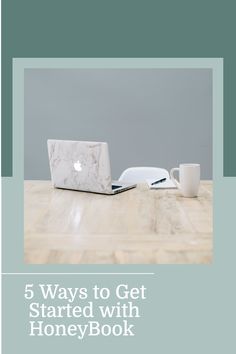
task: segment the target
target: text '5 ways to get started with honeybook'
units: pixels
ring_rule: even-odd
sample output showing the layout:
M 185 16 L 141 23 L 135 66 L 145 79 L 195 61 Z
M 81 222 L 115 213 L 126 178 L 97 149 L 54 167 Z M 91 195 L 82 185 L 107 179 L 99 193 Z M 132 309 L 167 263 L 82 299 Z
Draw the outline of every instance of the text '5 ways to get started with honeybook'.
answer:
M 99 287 L 95 285 L 89 289 L 87 288 L 70 288 L 62 287 L 58 284 L 41 284 L 37 285 L 31 284 L 26 284 L 25 289 L 25 299 L 29 301 L 29 327 L 28 334 L 31 336 L 53 336 L 57 337 L 62 336 L 72 336 L 82 340 L 86 336 L 135 336 L 135 324 L 128 322 L 132 319 L 141 318 L 139 305 L 133 302 L 146 300 L 146 293 L 147 289 L 142 285 L 138 287 L 130 287 L 126 284 L 120 284 L 113 289 L 105 287 Z M 38 294 L 43 301 L 50 301 L 50 305 L 41 301 L 34 301 L 36 291 L 38 300 Z M 80 319 L 83 323 L 66 323 L 74 319 Z M 107 305 L 107 300 L 112 298 L 116 300 L 111 305 Z M 56 305 L 52 303 L 55 301 L 63 302 L 63 305 Z M 106 301 L 106 305 L 99 305 L 96 302 Z M 49 323 L 54 319 L 59 319 L 58 323 Z M 109 323 L 103 323 L 105 318 L 109 319 Z M 90 297 L 92 301 L 86 301 Z M 79 300 L 79 305 L 75 304 Z M 114 318 L 114 323 L 110 322 Z

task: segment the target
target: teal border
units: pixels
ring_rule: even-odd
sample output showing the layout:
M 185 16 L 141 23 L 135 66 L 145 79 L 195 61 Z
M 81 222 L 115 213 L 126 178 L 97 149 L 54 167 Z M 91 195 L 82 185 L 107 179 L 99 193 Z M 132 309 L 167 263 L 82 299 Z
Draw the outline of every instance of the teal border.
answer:
M 3 272 L 60 272 L 97 271 L 98 265 L 28 265 L 23 263 L 24 234 L 23 215 L 24 145 L 24 69 L 29 68 L 210 68 L 213 72 L 213 168 L 214 190 L 214 204 L 215 216 L 217 213 L 218 203 L 217 201 L 219 188 L 223 178 L 223 58 L 167 58 L 155 59 L 137 58 L 104 59 L 100 58 L 96 59 L 86 58 L 88 59 L 46 58 L 15 58 L 13 61 L 13 178 L 4 177 L 2 181 L 3 189 L 3 201 L 4 205 L 3 214 Z M 122 269 L 130 271 L 143 271 L 144 265 L 122 265 Z M 113 271 L 120 269 L 121 265 L 99 265 L 99 271 L 110 269 Z M 214 229 L 216 238 L 220 226 L 217 222 L 217 217 L 214 217 Z M 217 252 L 218 247 L 216 242 L 214 252 L 215 256 L 214 261 L 218 260 L 220 256 Z M 146 265 L 145 271 L 153 271 L 154 265 Z

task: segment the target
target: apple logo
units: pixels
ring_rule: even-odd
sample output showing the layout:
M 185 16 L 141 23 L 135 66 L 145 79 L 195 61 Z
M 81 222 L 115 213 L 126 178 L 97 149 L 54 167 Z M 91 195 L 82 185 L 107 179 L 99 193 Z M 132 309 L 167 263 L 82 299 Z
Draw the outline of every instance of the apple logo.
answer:
M 78 159 L 78 161 L 74 163 L 74 169 L 79 172 L 83 170 L 82 169 L 80 161 Z

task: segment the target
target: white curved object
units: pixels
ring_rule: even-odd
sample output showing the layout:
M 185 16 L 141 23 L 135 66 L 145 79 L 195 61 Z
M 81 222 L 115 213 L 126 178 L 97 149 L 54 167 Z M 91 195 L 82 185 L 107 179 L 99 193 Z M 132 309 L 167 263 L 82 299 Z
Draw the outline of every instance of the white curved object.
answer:
M 165 178 L 169 179 L 169 173 L 166 169 L 154 167 L 132 167 L 123 171 L 123 172 L 119 178 L 119 181 L 136 183 L 145 182 L 146 179 L 156 179 L 156 180 L 160 179 Z

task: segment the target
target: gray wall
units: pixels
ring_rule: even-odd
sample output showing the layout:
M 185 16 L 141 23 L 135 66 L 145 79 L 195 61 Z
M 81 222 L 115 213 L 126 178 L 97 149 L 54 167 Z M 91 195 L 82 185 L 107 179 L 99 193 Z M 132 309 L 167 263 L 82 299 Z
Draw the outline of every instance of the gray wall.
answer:
M 113 178 L 117 178 L 125 168 L 132 166 L 157 166 L 169 169 L 183 162 L 196 162 L 201 164 L 202 178 L 212 178 L 212 73 L 210 69 L 26 69 L 25 74 L 25 179 L 50 179 L 46 142 L 47 138 L 62 139 L 107 141 L 109 146 Z

